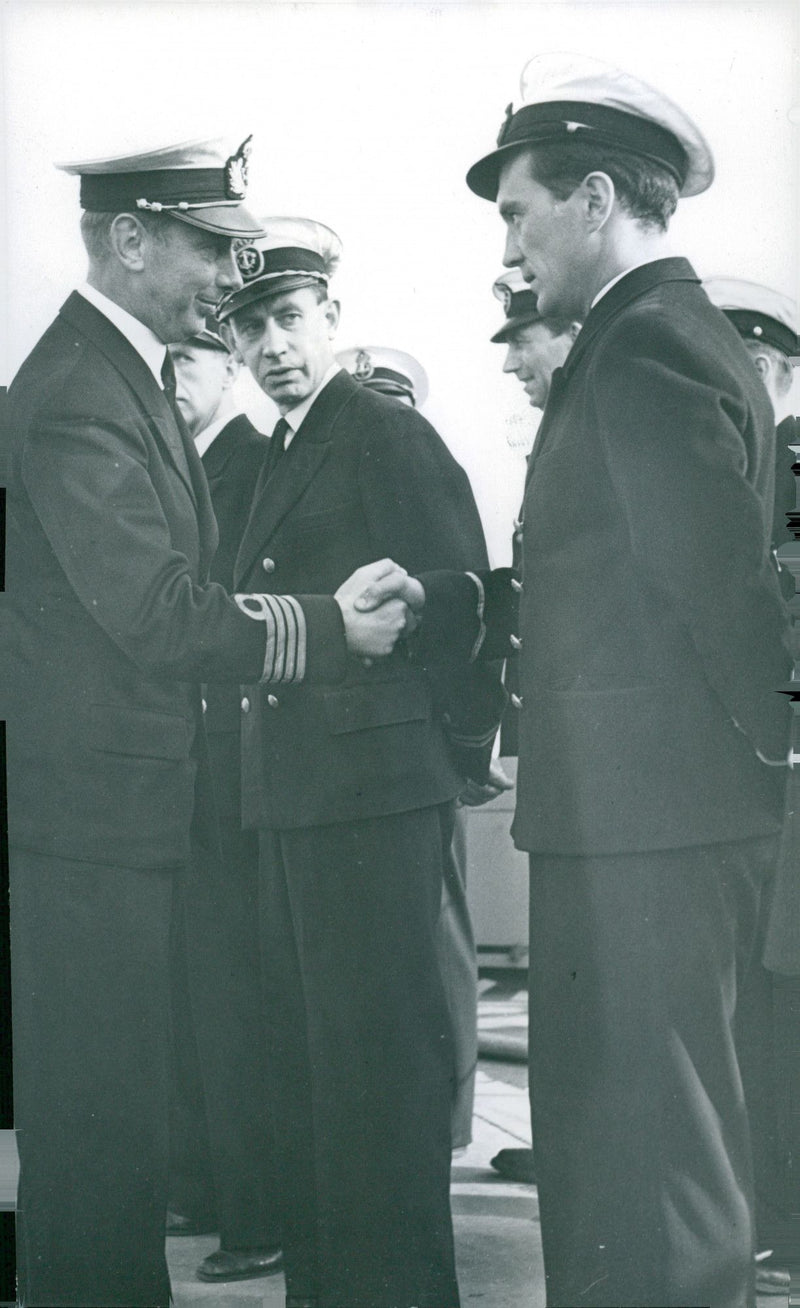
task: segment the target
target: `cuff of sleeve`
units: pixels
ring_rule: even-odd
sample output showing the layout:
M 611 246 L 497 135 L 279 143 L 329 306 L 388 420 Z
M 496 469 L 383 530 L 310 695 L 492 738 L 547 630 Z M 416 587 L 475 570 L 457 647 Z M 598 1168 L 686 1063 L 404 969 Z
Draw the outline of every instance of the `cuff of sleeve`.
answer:
M 253 620 L 265 622 L 266 642 L 264 661 L 260 681 L 272 683 L 290 683 L 303 681 L 306 673 L 307 655 L 307 625 L 303 608 L 294 597 L 263 594 L 238 594 L 233 597 L 240 610 Z
M 333 596 L 297 596 L 296 601 L 304 613 L 307 635 L 306 642 L 305 681 L 309 683 L 334 683 L 342 680 L 346 674 L 349 660 L 343 618 L 339 605 Z
M 485 611 L 486 601 L 485 590 L 482 580 L 474 572 L 467 572 L 467 576 L 473 581 L 478 590 L 476 612 L 478 623 L 478 634 L 470 654 L 469 662 L 474 662 L 478 657 L 486 637 Z
M 480 634 L 480 624 L 478 619 L 475 582 L 465 573 L 439 571 L 421 574 L 419 578 L 425 590 L 425 603 L 421 626 L 415 637 L 415 653 L 420 661 L 454 659 L 469 662 Z

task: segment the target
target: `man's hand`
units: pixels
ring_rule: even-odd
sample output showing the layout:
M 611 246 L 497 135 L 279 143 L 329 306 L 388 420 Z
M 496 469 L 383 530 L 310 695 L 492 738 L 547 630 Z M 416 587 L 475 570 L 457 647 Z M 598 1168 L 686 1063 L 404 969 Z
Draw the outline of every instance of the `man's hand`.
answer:
M 487 782 L 482 785 L 472 780 L 467 780 L 464 790 L 458 795 L 458 803 L 462 806 L 480 806 L 495 798 L 504 791 L 508 791 L 514 787 L 514 782 L 507 775 L 499 763 L 493 759 L 489 767 L 489 776 Z
M 406 583 L 410 581 L 405 571 L 388 558 L 357 569 L 334 595 L 342 612 L 348 649 L 350 653 L 363 659 L 367 664 L 373 659 L 388 656 L 392 652 L 398 639 L 414 630 L 416 621 L 403 599 Z M 364 595 L 379 596 L 374 602 L 362 603 Z
M 368 612 L 376 609 L 388 600 L 401 599 L 409 609 L 409 633 L 417 628 L 425 602 L 425 592 L 421 583 L 415 578 L 409 577 L 405 570 L 386 559 L 378 564 L 370 565 L 374 569 L 386 569 L 382 572 L 376 572 L 371 578 L 355 601 L 355 608 L 361 612 Z M 354 574 L 354 578 L 370 570 L 363 568 Z

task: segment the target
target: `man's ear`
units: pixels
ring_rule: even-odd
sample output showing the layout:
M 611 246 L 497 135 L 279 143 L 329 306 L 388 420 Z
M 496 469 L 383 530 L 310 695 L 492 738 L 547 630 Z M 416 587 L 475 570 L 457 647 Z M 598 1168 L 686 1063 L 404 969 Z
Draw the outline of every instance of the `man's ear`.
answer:
M 119 262 L 130 271 L 142 271 L 145 265 L 145 249 L 147 242 L 147 235 L 141 223 L 135 215 L 127 213 L 115 215 L 109 229 L 109 241 L 111 248 Z
M 753 361 L 761 379 L 766 385 L 771 373 L 771 361 L 767 355 L 756 353 L 753 357 Z
M 585 177 L 580 187 L 587 217 L 591 230 L 598 231 L 605 225 L 611 214 L 616 196 L 614 183 L 608 174 L 598 171 L 589 174 Z
M 581 323 L 577 321 L 573 321 L 569 325 L 567 332 L 573 344 L 581 329 Z
M 238 376 L 241 362 L 240 358 L 236 352 L 232 351 L 228 356 L 226 361 L 225 376 L 223 384 L 223 389 L 230 389 L 235 382 Z
M 327 303 L 325 311 L 325 315 L 329 328 L 329 337 L 333 338 L 338 328 L 340 316 L 340 301 L 331 299 Z

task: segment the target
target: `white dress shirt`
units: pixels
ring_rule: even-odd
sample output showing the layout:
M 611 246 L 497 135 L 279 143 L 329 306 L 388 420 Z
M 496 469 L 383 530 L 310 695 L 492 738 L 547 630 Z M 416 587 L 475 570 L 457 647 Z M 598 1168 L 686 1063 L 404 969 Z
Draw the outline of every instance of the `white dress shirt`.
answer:
M 319 385 L 314 392 L 301 402 L 283 415 L 290 429 L 284 436 L 284 449 L 288 449 L 301 424 L 317 397 L 333 377 L 342 370 L 341 365 L 335 362 L 328 369 Z
M 151 370 L 160 388 L 163 389 L 161 370 L 166 354 L 167 347 L 147 326 L 87 282 L 78 288 L 78 292 L 106 317 L 125 337 Z

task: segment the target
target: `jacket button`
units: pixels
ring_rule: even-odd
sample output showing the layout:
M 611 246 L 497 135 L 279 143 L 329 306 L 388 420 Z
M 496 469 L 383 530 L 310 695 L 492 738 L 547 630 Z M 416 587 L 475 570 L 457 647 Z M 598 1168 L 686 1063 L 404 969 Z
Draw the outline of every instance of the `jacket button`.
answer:
M 274 560 L 268 557 L 262 560 L 262 567 L 265 573 L 271 574 L 275 571 L 276 565 Z
M 522 647 L 522 641 L 517 635 L 511 634 L 509 638 L 511 646 L 514 650 L 519 651 Z
M 269 694 L 267 697 L 267 703 L 270 708 L 277 708 L 279 705 L 279 701 L 277 697 L 273 694 Z
M 523 584 L 515 578 L 511 578 L 511 586 L 514 591 L 518 593 L 521 593 L 523 589 Z
M 510 701 L 514 708 L 519 709 L 523 706 L 523 698 L 515 693 L 510 694 Z
M 243 713 L 249 713 L 251 706 L 249 698 L 244 696 L 241 701 L 241 709 Z

